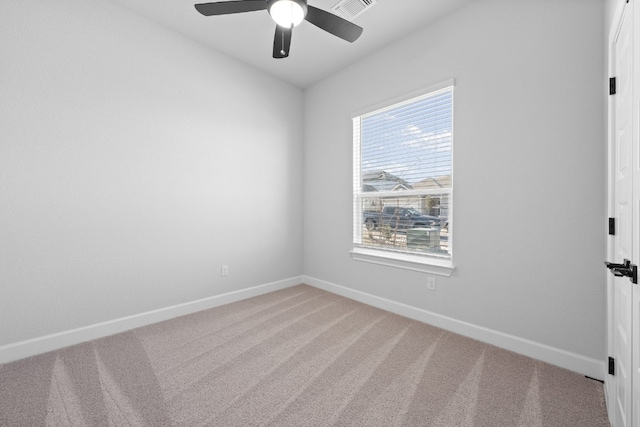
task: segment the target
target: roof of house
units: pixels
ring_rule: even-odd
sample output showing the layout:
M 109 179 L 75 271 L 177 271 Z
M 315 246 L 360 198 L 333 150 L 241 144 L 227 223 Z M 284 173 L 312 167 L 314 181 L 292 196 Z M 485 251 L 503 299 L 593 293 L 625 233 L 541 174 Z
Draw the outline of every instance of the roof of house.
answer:
M 362 179 L 364 192 L 387 191 L 395 191 L 412 189 L 412 186 L 406 181 L 394 175 L 382 170 L 372 171 L 363 173 Z
M 430 189 L 447 188 L 451 188 L 452 184 L 452 179 L 451 175 L 442 175 L 444 176 L 429 177 L 412 185 L 414 189 Z

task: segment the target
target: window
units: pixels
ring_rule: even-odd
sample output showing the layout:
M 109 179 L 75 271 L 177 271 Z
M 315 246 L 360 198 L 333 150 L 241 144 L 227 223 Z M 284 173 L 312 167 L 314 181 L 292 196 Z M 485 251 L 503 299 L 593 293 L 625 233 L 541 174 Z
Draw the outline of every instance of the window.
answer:
M 353 189 L 354 241 L 353 255 L 355 259 L 450 276 L 453 267 L 451 253 L 453 176 L 452 170 L 453 118 L 453 82 L 448 82 L 435 88 L 368 111 L 353 117 L 354 147 L 354 185 Z

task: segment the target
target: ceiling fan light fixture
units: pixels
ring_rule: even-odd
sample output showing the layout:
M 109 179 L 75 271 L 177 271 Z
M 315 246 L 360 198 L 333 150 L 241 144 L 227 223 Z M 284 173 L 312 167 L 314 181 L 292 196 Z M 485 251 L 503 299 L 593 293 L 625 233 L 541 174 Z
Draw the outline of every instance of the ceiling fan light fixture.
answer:
M 304 20 L 307 11 L 306 2 L 302 0 L 277 0 L 269 3 L 269 12 L 272 18 L 280 27 L 291 28 L 296 26 Z
M 322 30 L 348 42 L 355 42 L 363 32 L 362 28 L 339 16 L 307 4 L 307 0 L 226 0 L 207 3 L 194 4 L 196 9 L 200 14 L 206 16 L 236 14 L 248 12 L 267 10 L 271 17 L 277 24 L 274 38 L 273 51 L 273 59 L 288 58 L 292 37 L 293 27 L 305 20 Z M 352 1 L 373 2 L 377 0 L 348 0 Z

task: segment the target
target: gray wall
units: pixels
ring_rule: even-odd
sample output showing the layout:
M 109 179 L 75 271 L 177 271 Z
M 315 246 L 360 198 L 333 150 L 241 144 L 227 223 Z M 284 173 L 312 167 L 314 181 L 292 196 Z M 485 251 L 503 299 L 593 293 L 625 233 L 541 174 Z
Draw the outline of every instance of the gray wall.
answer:
M 612 22 L 616 8 L 622 3 L 627 0 L 604 0 L 605 6 L 604 20 L 605 28 L 605 38 L 608 42 L 608 38 L 610 27 L 611 29 Z
M 24 2 L 2 0 L 0 22 L 0 345 L 12 343 L 300 275 L 302 271 L 302 92 L 199 45 L 104 0 L 87 2 L 76 0 Z M 229 264 L 230 277 L 220 278 L 220 264 Z
M 603 8 L 602 0 L 477 0 L 467 7 L 360 62 L 309 89 L 305 95 L 305 209 L 304 272 L 308 276 L 600 360 L 604 359 L 605 317 L 605 231 L 604 121 Z M 352 173 L 351 113 L 377 103 L 455 77 L 454 194 L 454 261 L 458 269 L 451 278 L 438 278 L 438 291 L 427 292 L 425 274 L 353 261 L 350 256 L 352 228 L 351 203 Z

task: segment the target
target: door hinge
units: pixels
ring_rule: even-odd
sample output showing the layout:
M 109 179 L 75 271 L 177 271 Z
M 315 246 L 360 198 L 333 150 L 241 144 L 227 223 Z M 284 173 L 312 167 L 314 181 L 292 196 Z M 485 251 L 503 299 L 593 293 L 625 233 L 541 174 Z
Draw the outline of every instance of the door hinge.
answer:
M 615 95 L 616 93 L 616 77 L 611 77 L 609 80 L 609 95 Z
M 615 218 L 608 218 L 608 234 L 611 235 L 615 235 Z
M 608 360 L 608 371 L 609 375 L 615 376 L 615 359 L 611 357 L 609 357 Z

